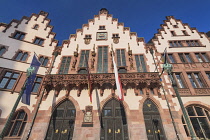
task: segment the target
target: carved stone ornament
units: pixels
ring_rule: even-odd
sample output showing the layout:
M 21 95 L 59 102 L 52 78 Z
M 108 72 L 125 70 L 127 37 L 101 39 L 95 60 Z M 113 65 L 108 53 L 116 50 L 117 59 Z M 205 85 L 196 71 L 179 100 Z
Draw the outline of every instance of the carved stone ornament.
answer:
M 92 38 L 84 38 L 84 42 L 86 45 L 90 44 L 90 42 Z
M 119 44 L 119 38 L 121 37 L 112 37 L 113 41 L 113 43 L 117 44 L 118 42 Z
M 84 127 L 93 127 L 93 116 L 92 112 L 93 106 L 86 106 L 84 114 L 84 117 L 82 125 Z

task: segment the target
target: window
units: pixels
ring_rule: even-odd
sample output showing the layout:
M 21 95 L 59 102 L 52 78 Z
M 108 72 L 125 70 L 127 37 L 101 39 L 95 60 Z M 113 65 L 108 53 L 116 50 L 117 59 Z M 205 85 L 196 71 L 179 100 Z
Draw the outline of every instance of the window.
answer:
M 49 60 L 48 57 L 41 56 L 39 59 L 39 61 L 40 61 L 42 66 L 47 66 Z
M 24 36 L 25 38 L 25 33 L 17 31 L 16 31 L 15 35 L 12 37 L 19 40 L 23 40 Z
M 98 63 L 97 72 L 100 73 L 108 73 L 108 47 L 106 46 L 99 46 L 98 49 Z
M 170 75 L 169 76 L 172 82 L 173 79 L 176 83 L 178 88 L 186 88 L 183 81 L 182 75 L 179 73 L 172 73 L 174 74 Z
M 195 53 L 196 57 L 197 58 L 199 62 L 210 62 L 208 57 L 207 57 L 206 53 Z
M 17 79 L 18 79 L 19 75 L 19 73 L 11 72 L 7 71 L 3 76 L 0 83 L 0 88 L 7 89 L 12 89 L 14 85 L 15 84 Z
M 173 54 L 168 54 L 168 59 L 169 63 L 176 63 L 176 61 L 174 59 Z
M 169 41 L 170 47 L 182 47 L 183 46 L 181 42 L 182 41 Z
M 120 66 L 126 66 L 126 61 L 125 54 L 125 50 L 123 49 L 117 49 L 117 64 L 118 68 Z
M 33 28 L 33 29 L 37 30 L 39 27 L 38 23 L 37 25 L 36 23 Z
M 42 45 L 44 41 L 45 40 L 37 37 L 36 36 L 34 43 L 34 44 L 38 45 Z
M 11 123 L 7 133 L 7 136 L 12 137 L 17 137 L 21 136 L 24 130 L 25 126 L 27 122 L 27 114 L 22 110 L 20 111 L 18 111 L 11 121 Z
M 201 88 L 205 87 L 205 85 L 203 81 L 201 79 L 200 75 L 197 73 L 189 73 L 187 74 L 189 79 L 191 83 L 194 88 Z
M 79 65 L 79 67 L 87 67 L 87 63 L 89 59 L 89 52 L 91 51 L 87 50 L 82 50 L 81 53 Z M 86 59 L 87 59 L 87 60 L 86 61 Z
M 85 38 L 91 39 L 91 35 L 85 35 Z
M 143 55 L 135 55 L 135 58 L 137 70 L 139 72 L 146 72 L 147 71 L 146 68 L 144 57 Z
M 187 112 L 194 130 L 194 131 L 199 139 L 202 140 L 206 140 L 210 139 L 210 112 L 207 110 L 199 106 L 193 105 L 186 107 Z M 189 132 L 189 130 L 187 126 L 186 122 L 183 117 L 182 120 L 187 136 L 190 137 Z
M 14 59 L 18 61 L 26 61 L 26 60 L 28 57 L 28 53 L 27 52 L 19 51 L 16 55 L 16 57 Z
M 65 56 L 64 58 L 63 56 L 61 63 L 59 71 L 59 74 L 68 74 L 69 66 L 70 68 L 71 57 L 69 56 Z
M 114 38 L 118 38 L 119 36 L 119 34 L 113 34 L 112 38 L 113 37 Z
M 197 40 L 187 40 L 186 42 L 188 46 L 188 47 L 193 46 L 201 46 Z
M 192 63 L 193 62 L 191 58 L 189 53 L 180 53 L 178 54 L 180 59 L 182 63 Z
M 36 77 L 35 81 L 34 82 L 33 89 L 32 87 L 32 92 L 33 92 L 37 93 L 40 87 L 41 81 L 42 81 L 42 77 Z
M 99 30 L 105 30 L 105 26 L 99 26 Z
M 0 56 L 1 56 L 5 53 L 6 49 L 3 45 L 1 48 L 0 46 Z
M 182 31 L 183 35 L 188 36 L 188 33 L 184 30 Z
M 172 36 L 176 36 L 175 31 L 170 31 Z
M 150 88 L 150 94 L 154 95 L 154 89 L 152 88 Z
M 177 25 L 173 25 L 174 28 L 178 28 L 178 26 Z
M 206 74 L 209 80 L 210 80 L 210 72 L 207 72 Z

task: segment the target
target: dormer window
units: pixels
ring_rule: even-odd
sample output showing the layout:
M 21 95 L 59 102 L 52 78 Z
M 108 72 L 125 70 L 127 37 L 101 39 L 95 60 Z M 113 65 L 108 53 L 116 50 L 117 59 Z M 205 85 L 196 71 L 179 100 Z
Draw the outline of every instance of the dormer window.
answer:
M 102 26 L 99 26 L 99 30 L 106 30 L 104 25 L 100 25 Z
M 39 26 L 38 24 L 35 24 L 33 28 L 33 29 L 38 30 Z
M 91 39 L 91 35 L 85 35 L 85 38 L 87 38 Z
M 119 34 L 113 34 L 112 38 L 113 37 L 114 38 L 118 38 L 119 36 Z

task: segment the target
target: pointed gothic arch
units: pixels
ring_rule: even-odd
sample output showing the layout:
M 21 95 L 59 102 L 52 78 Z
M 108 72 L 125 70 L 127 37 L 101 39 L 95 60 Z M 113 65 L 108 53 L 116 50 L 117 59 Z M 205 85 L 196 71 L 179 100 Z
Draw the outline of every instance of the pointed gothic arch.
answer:
M 128 131 L 126 115 L 124 107 L 122 103 L 114 98 L 111 98 L 105 103 L 102 109 L 101 118 L 102 123 L 101 124 L 101 132 L 100 139 L 103 140 L 128 140 Z
M 165 133 L 163 127 L 162 122 L 159 111 L 157 107 L 154 102 L 150 99 L 146 99 L 143 104 L 143 112 L 144 118 L 146 129 L 147 136 L 148 140 L 166 140 L 165 135 Z
M 76 115 L 76 109 L 74 105 L 70 100 L 66 98 L 66 99 L 63 100 L 58 104 L 56 106 L 53 110 L 53 112 L 50 121 L 47 133 L 45 140 L 61 140 L 66 139 L 71 140 L 73 137 L 74 127 Z

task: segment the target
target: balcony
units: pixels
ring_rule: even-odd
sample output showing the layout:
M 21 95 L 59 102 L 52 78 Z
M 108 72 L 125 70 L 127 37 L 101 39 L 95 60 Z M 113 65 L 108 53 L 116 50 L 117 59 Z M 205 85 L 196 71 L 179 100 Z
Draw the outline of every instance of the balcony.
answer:
M 47 91 L 48 92 L 53 89 L 54 89 L 59 92 L 60 90 L 65 89 L 70 91 L 72 89 L 78 89 L 76 90 L 80 91 L 83 89 L 87 89 L 88 81 L 88 75 L 86 74 L 54 74 L 50 75 L 46 75 L 44 79 L 43 85 Z M 122 83 L 122 88 L 126 89 L 130 87 L 135 88 L 141 88 L 150 87 L 148 88 L 155 87 L 160 87 L 161 83 L 160 84 L 159 74 L 155 72 L 146 72 L 144 73 L 120 73 L 119 76 Z M 114 89 L 115 87 L 115 77 L 114 73 L 93 73 L 95 74 L 90 74 L 91 80 L 92 89 L 96 88 L 104 90 L 105 89 Z

